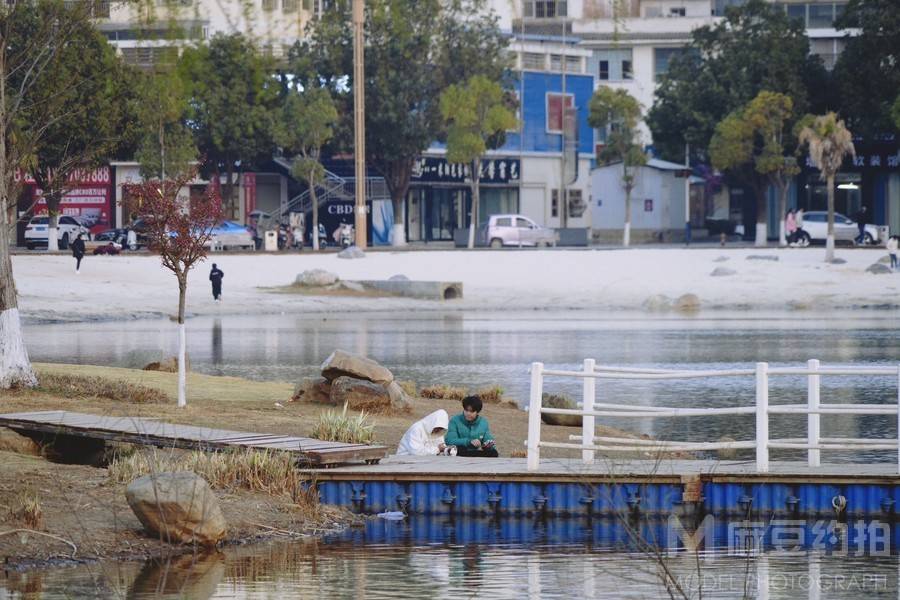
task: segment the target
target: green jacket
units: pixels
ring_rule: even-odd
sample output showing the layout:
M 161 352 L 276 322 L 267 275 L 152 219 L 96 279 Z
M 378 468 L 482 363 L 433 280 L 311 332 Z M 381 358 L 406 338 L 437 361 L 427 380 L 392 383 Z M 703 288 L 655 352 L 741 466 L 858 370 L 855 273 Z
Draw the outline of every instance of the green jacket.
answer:
M 463 447 L 470 446 L 470 442 L 474 439 L 480 439 L 482 443 L 489 441 L 494 439 L 490 432 L 487 420 L 479 415 L 472 423 L 466 421 L 464 414 L 459 414 L 454 416 L 450 420 L 448 430 L 445 436 L 445 443 L 449 445 L 459 446 Z

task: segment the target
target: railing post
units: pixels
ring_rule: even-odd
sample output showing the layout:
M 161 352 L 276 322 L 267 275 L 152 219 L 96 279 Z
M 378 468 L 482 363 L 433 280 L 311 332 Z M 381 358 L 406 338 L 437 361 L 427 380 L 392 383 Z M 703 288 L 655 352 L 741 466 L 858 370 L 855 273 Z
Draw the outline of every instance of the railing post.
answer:
M 820 407 L 820 377 L 817 373 L 808 375 L 808 410 L 811 411 L 808 416 L 808 445 L 818 445 L 820 441 L 820 414 L 812 411 L 817 411 Z M 808 449 L 808 467 L 819 467 L 821 451 L 818 448 L 814 449 Z M 809 371 L 818 371 L 820 364 L 819 360 L 811 359 L 807 362 Z
M 539 466 L 540 454 L 539 448 L 540 440 L 543 375 L 543 363 L 535 362 L 531 364 L 531 382 L 528 412 L 527 467 L 529 471 L 537 470 Z
M 769 396 L 768 391 L 768 363 L 760 362 L 756 364 L 756 464 L 758 473 L 767 473 L 769 469 L 769 459 L 768 448 L 769 438 L 768 405 Z
M 594 444 L 595 424 L 595 416 L 586 414 L 594 410 L 595 396 L 595 388 L 596 380 L 593 376 L 595 364 L 595 359 L 585 359 L 583 363 L 583 370 L 586 375 L 583 381 L 583 399 L 582 408 L 583 412 L 582 421 L 582 439 L 584 448 L 582 452 L 582 456 L 584 464 L 593 464 L 594 460 L 595 451 L 586 448 Z

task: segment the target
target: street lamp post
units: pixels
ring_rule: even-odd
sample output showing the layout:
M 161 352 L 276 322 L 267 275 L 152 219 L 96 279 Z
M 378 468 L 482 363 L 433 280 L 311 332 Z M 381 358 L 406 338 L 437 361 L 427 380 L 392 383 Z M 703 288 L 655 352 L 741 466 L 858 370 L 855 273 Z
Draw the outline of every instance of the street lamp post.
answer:
M 365 190 L 366 184 L 365 151 L 364 54 L 364 0 L 352 0 L 354 87 L 354 130 L 355 188 L 355 226 L 356 246 L 363 249 L 367 247 L 367 223 Z

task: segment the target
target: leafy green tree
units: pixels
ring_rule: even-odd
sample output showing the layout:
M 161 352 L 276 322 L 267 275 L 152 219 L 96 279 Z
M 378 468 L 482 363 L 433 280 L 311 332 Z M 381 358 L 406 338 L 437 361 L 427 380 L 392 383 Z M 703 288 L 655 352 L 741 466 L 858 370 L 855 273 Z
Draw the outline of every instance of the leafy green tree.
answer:
M 795 115 L 820 109 L 813 102 L 827 102 L 827 74 L 819 58 L 809 53 L 809 43 L 803 23 L 789 20 L 782 9 L 761 0 L 750 0 L 747 4 L 729 9 L 721 22 L 694 30 L 688 51 L 672 60 L 667 73 L 660 78 L 653 107 L 648 111 L 647 122 L 652 132 L 655 145 L 666 158 L 681 160 L 685 143 L 689 143 L 698 160 L 708 160 L 707 151 L 717 125 L 727 116 L 745 106 L 762 90 L 781 93 L 793 99 Z
M 316 194 L 316 184 L 324 178 L 324 168 L 321 163 L 321 148 L 334 136 L 334 127 L 339 117 L 333 101 L 328 91 L 323 88 L 309 87 L 299 92 L 291 90 L 286 97 L 275 130 L 275 140 L 289 155 L 293 156 L 292 171 L 295 176 L 307 182 L 312 206 L 312 243 L 315 250 L 319 250 L 318 221 L 318 202 Z
M 45 131 L 32 147 L 25 166 L 42 190 L 49 214 L 48 250 L 58 250 L 57 223 L 61 199 L 71 185 L 70 177 L 78 170 L 95 168 L 112 153 L 117 143 L 121 108 L 118 82 L 123 79 L 125 69 L 104 37 L 89 24 L 85 10 L 76 3 L 63 9 L 70 13 L 70 18 L 84 20 L 84 25 L 54 57 L 53 68 L 42 70 L 30 95 L 30 108 L 22 117 L 43 122 L 48 109 L 57 116 L 46 123 Z M 64 237 L 64 247 L 69 241 Z
M 70 46 L 95 34 L 85 9 L 89 3 L 65 3 L 60 0 L 8 1 L 0 4 L 0 390 L 16 386 L 34 386 L 37 382 L 23 339 L 9 248 L 14 229 L 19 189 L 16 178 L 16 170 L 25 169 L 57 122 L 67 117 L 66 106 L 67 90 L 59 90 L 59 95 L 48 95 L 39 87 L 54 76 L 55 70 L 66 65 Z M 63 70 L 72 77 L 68 83 L 74 87 L 90 86 L 78 71 Z
M 766 184 L 770 184 L 778 190 L 780 223 L 779 232 L 779 245 L 786 246 L 785 221 L 787 195 L 791 177 L 799 173 L 795 153 L 787 150 L 791 136 L 788 125 L 793 115 L 793 100 L 786 95 L 763 90 L 746 106 L 729 115 L 718 124 L 709 149 L 713 167 L 722 170 L 744 170 L 744 174 L 759 196 L 764 196 Z M 766 202 L 760 202 L 757 217 L 756 246 L 765 246 L 767 237 Z
M 896 0 L 850 0 L 837 23 L 836 28 L 857 30 L 857 34 L 846 36 L 845 47 L 839 57 L 833 73 L 833 78 L 840 95 L 840 111 L 855 134 L 867 138 L 892 131 L 900 131 L 900 124 L 891 118 L 891 107 L 900 94 L 900 13 Z
M 834 183 L 835 175 L 843 163 L 844 159 L 847 155 L 855 156 L 855 148 L 852 141 L 853 136 L 845 126 L 843 121 L 838 119 L 834 112 L 830 112 L 824 115 L 816 116 L 809 125 L 800 130 L 799 140 L 801 144 L 808 144 L 810 158 L 819 170 L 821 178 L 827 182 L 827 213 L 826 263 L 834 261 Z
M 272 129 L 280 88 L 270 62 L 258 52 L 252 42 L 239 34 L 226 35 L 216 34 L 208 44 L 186 50 L 179 64 L 179 72 L 190 100 L 187 122 L 191 127 L 197 148 L 205 160 L 204 174 L 218 181 L 225 175 L 222 194 L 226 209 L 226 218 L 237 218 L 238 204 L 235 191 L 239 169 L 270 156 L 274 148 Z
M 467 165 L 472 198 L 471 218 L 469 226 L 468 249 L 474 248 L 475 229 L 479 211 L 481 159 L 490 147 L 489 142 L 503 132 L 516 128 L 518 124 L 514 113 L 508 108 L 503 89 L 499 84 L 482 75 L 476 75 L 469 79 L 464 86 L 451 85 L 440 96 L 441 113 L 447 127 L 447 158 L 449 162 Z
M 630 246 L 631 212 L 631 194 L 636 184 L 634 168 L 646 164 L 647 158 L 641 147 L 638 128 L 641 118 L 641 107 L 638 101 L 625 90 L 603 86 L 597 89 L 590 100 L 588 122 L 592 127 L 608 130 L 607 142 L 597 158 L 599 163 L 608 164 L 621 162 L 622 166 L 621 182 L 625 195 L 625 212 L 623 234 L 623 246 Z
M 199 157 L 191 132 L 183 122 L 189 107 L 184 85 L 174 69 L 164 69 L 142 76 L 139 81 L 138 124 L 141 132 L 135 154 L 143 178 L 164 180 L 168 178 L 179 179 L 190 171 Z
M 371 0 L 366 3 L 365 36 L 366 158 L 384 177 L 391 195 L 394 212 L 393 244 L 404 245 L 403 209 L 415 161 L 441 134 L 440 94 L 450 84 L 481 74 L 495 81 L 501 80 L 507 61 L 505 53 L 507 39 L 496 25 L 496 16 L 488 13 L 485 0 Z M 352 147 L 352 33 L 348 17 L 343 10 L 332 10 L 312 24 L 308 40 L 294 48 L 293 71 L 304 81 L 323 82 L 331 90 L 344 118 L 336 128 L 337 143 L 346 149 Z M 349 2 L 338 6 L 348 8 Z

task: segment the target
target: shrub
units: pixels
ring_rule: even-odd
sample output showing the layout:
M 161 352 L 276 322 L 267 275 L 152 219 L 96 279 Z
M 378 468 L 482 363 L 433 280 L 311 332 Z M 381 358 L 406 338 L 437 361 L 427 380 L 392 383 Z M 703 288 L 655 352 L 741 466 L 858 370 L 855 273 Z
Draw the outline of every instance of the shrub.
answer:
M 35 530 L 43 529 L 43 513 L 38 493 L 32 490 L 24 490 L 15 497 L 10 510 L 10 516 L 17 521 L 21 522 L 28 528 Z
M 40 376 L 39 383 L 39 389 L 48 393 L 71 399 L 89 396 L 139 404 L 162 403 L 168 403 L 172 401 L 166 393 L 158 389 L 118 380 L 107 379 L 100 377 L 85 377 L 74 375 L 62 375 L 45 373 Z
M 345 403 L 342 411 L 329 410 L 320 414 L 319 419 L 312 432 L 311 437 L 322 440 L 349 443 L 373 444 L 374 440 L 374 424 L 368 422 L 368 416 L 364 411 L 354 416 L 347 416 L 347 404 Z
M 418 390 L 416 382 L 412 380 L 398 380 L 397 382 L 401 388 L 408 396 L 415 397 L 418 395 Z
M 422 398 L 435 399 L 455 400 L 460 401 L 469 394 L 466 388 L 450 386 L 441 384 L 423 387 L 420 394 Z
M 549 408 L 574 409 L 578 407 L 575 402 L 567 396 L 548 393 L 545 392 L 542 396 L 542 406 Z
M 480 397 L 483 403 L 488 404 L 497 404 L 503 401 L 503 395 L 504 391 L 502 387 L 498 386 L 490 386 L 478 390 L 475 394 Z

